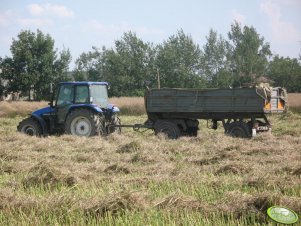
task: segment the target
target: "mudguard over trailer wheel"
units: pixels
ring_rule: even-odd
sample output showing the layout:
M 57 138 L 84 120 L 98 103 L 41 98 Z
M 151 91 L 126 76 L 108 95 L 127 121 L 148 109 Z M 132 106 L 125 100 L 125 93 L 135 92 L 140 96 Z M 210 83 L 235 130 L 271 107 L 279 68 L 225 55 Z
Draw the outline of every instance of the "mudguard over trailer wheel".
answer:
M 171 139 L 177 139 L 181 134 L 180 130 L 177 124 L 173 123 L 172 121 L 164 120 L 157 120 L 154 126 L 155 132 L 156 135 L 160 133 L 164 133 L 165 134 Z
M 42 134 L 42 129 L 38 122 L 34 119 L 30 117 L 21 121 L 17 127 L 17 131 L 21 132 L 22 133 L 26 134 L 30 136 L 41 136 Z
M 67 118 L 65 124 L 65 130 L 67 134 L 71 134 L 73 135 L 91 137 L 89 136 L 101 135 L 104 133 L 102 116 L 90 110 L 86 109 L 77 109 L 73 111 L 67 116 Z
M 226 134 L 227 134 L 234 137 L 246 138 L 250 138 L 252 136 L 251 129 L 248 125 L 247 123 L 240 121 L 235 121 L 226 126 L 226 131 L 225 129 Z

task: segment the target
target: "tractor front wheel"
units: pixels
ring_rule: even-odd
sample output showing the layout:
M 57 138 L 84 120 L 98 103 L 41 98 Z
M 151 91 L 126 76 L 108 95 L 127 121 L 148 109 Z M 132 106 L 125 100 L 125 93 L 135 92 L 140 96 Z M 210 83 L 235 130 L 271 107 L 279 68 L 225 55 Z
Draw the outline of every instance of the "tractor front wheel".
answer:
M 26 134 L 30 136 L 41 136 L 42 134 L 42 130 L 39 124 L 35 119 L 31 118 L 27 118 L 22 121 L 21 121 L 17 127 L 17 131 L 21 132 L 22 133 Z
M 73 111 L 67 116 L 67 118 L 65 124 L 65 130 L 67 134 L 90 137 L 90 136 L 101 135 L 103 134 L 103 123 L 102 116 L 87 109 L 78 109 Z

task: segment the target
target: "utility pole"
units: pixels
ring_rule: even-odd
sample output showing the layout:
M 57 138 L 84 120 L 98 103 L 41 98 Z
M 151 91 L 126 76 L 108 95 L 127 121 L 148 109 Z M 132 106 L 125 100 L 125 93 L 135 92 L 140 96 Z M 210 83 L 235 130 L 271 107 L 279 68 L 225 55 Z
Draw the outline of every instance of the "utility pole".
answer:
M 157 69 L 157 81 L 158 89 L 160 89 L 160 75 L 158 67 Z

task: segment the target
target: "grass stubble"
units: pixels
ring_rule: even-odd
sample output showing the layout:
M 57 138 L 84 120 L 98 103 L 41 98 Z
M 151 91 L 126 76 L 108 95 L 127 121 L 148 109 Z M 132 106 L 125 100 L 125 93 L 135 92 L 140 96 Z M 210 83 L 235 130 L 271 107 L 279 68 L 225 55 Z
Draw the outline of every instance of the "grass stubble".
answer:
M 224 135 L 222 129 L 215 131 L 208 130 L 202 121 L 198 137 L 183 137 L 177 140 L 169 140 L 162 136 L 156 136 L 150 131 L 139 133 L 125 128 L 121 134 L 115 134 L 105 137 L 82 138 L 65 135 L 42 138 L 29 137 L 16 132 L 16 126 L 22 117 L 0 117 L 0 225 L 263 225 L 274 225 L 266 216 L 266 209 L 272 205 L 285 205 L 301 215 L 301 115 L 289 112 L 285 115 L 275 115 L 270 117 L 273 124 L 273 132 L 259 135 L 251 139 L 236 139 Z M 143 123 L 147 116 L 128 116 L 124 115 L 120 117 L 124 124 Z

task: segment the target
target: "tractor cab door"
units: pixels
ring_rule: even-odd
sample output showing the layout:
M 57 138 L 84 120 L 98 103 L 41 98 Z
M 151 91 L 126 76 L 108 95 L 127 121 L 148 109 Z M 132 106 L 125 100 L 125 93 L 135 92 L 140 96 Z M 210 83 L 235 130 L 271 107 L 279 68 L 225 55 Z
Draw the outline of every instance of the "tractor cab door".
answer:
M 70 108 L 74 101 L 74 85 L 70 84 L 64 84 L 59 87 L 57 96 L 56 101 L 57 119 L 57 123 L 59 124 L 63 124 L 65 120 L 67 114 Z

